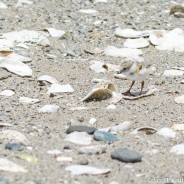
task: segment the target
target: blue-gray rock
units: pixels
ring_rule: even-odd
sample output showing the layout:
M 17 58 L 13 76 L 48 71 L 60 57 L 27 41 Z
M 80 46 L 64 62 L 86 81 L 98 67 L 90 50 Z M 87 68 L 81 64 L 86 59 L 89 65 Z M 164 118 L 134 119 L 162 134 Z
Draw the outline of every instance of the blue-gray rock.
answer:
M 14 143 L 8 143 L 5 145 L 5 149 L 14 150 L 18 151 L 22 151 L 24 148 L 24 146 L 20 144 Z
M 118 138 L 114 135 L 108 132 L 96 130 L 93 135 L 94 139 L 99 141 L 103 141 L 106 142 L 111 143 L 118 140 Z
M 9 180 L 6 178 L 0 176 L 0 184 L 9 184 Z
M 71 126 L 67 129 L 66 133 L 69 134 L 75 131 L 80 132 L 85 132 L 89 134 L 93 134 L 97 129 L 92 127 L 84 126 Z
M 119 148 L 115 150 L 113 150 L 115 151 L 111 153 L 111 158 L 116 159 L 123 162 L 128 163 L 130 163 L 141 162 L 142 158 L 142 157 L 138 152 L 131 150 L 130 150 L 126 148 Z

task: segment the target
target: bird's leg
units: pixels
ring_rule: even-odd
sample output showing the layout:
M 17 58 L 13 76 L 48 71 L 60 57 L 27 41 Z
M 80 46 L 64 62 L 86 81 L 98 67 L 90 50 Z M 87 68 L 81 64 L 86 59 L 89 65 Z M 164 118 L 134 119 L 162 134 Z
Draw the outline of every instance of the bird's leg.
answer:
M 142 81 L 141 86 L 141 90 L 139 94 L 140 96 L 142 93 L 142 91 L 144 87 L 144 81 Z
M 130 88 L 125 92 L 121 94 L 128 95 L 129 95 L 129 94 L 133 96 L 130 91 L 133 86 L 135 82 L 136 81 L 132 81 Z

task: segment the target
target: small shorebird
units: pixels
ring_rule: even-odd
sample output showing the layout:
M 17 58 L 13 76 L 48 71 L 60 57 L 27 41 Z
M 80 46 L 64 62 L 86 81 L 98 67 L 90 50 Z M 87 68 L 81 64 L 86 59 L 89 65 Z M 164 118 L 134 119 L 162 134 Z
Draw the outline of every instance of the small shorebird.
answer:
M 140 95 L 141 95 L 144 87 L 144 81 L 149 74 L 153 72 L 155 72 L 156 69 L 150 65 L 146 66 L 144 66 L 142 62 L 138 62 L 126 61 L 121 65 L 121 69 L 116 73 L 122 73 L 127 79 L 132 80 L 132 82 L 130 88 L 125 92 L 121 94 L 127 95 L 131 95 L 134 96 L 130 91 L 133 86 L 135 83 L 135 81 L 141 81 L 141 90 L 139 94 Z

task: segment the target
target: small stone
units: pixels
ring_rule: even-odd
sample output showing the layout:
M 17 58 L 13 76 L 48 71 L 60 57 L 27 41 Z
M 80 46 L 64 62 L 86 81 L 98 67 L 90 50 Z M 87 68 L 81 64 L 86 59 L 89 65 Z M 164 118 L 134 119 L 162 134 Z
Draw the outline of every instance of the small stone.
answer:
M 112 159 L 116 159 L 123 162 L 128 163 L 132 163 L 141 162 L 142 158 L 142 157 L 138 152 L 131 150 L 130 150 L 126 148 L 119 148 L 113 151 L 111 155 Z
M 75 57 L 76 55 L 73 50 L 67 50 L 65 55 L 68 56 Z
M 11 73 L 5 70 L 0 69 L 0 80 L 6 79 L 7 78 L 11 76 Z
M 9 180 L 7 178 L 1 177 L 0 178 L 0 184 L 9 184 Z
M 96 122 L 97 121 L 96 118 L 90 118 L 89 123 L 90 125 L 94 125 Z
M 73 158 L 72 160 L 72 157 L 66 157 L 60 156 L 55 159 L 59 162 L 72 162 Z
M 67 141 L 75 144 L 82 145 L 90 145 L 92 140 L 91 136 L 85 132 L 75 132 L 77 131 L 73 132 L 67 135 L 65 139 L 65 141 Z
M 96 130 L 93 135 L 94 139 L 98 141 L 102 141 L 106 142 L 111 143 L 118 140 L 118 138 L 114 135 L 108 132 Z
M 184 104 L 184 95 L 176 97 L 175 97 L 174 101 L 178 104 Z
M 22 151 L 24 148 L 24 146 L 20 144 L 14 143 L 8 143 L 5 145 L 5 149 L 14 150 L 18 151 Z
M 172 129 L 166 127 L 159 129 L 157 132 L 157 134 L 162 136 L 166 138 L 175 138 L 176 134 L 177 133 L 172 130 Z
M 110 110 L 114 110 L 118 107 L 115 106 L 117 105 L 111 104 L 107 106 L 107 109 Z
M 82 116 L 78 116 L 77 119 L 79 122 L 84 122 L 84 117 Z
M 92 127 L 84 126 L 71 126 L 67 129 L 66 133 L 69 134 L 76 131 L 77 132 L 87 132 L 89 134 L 93 134 L 97 129 Z
M 87 146 L 79 148 L 79 153 L 82 154 L 96 154 L 105 153 L 106 151 L 106 146 L 104 145 L 95 145 L 91 146 Z

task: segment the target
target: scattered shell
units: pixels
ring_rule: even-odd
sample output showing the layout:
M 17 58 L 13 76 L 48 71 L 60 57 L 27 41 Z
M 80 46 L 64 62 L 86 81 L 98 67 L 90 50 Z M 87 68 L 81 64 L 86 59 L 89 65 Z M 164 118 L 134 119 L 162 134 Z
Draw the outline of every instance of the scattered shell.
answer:
M 90 64 L 90 69 L 96 72 L 96 73 L 100 73 L 105 74 L 106 70 L 103 66 L 105 64 L 99 61 L 93 60 L 91 61 L 90 62 L 91 66 Z
M 115 57 L 135 57 L 143 54 L 142 50 L 138 49 L 126 48 L 117 48 L 113 46 L 110 46 L 106 47 L 104 51 L 105 55 Z
M 94 0 L 93 4 L 94 2 L 94 4 L 101 3 L 108 3 L 108 0 Z
M 156 47 L 157 49 L 162 50 L 167 50 L 177 52 L 184 52 L 184 31 L 181 29 L 177 28 L 169 32 L 165 35 L 165 39 L 163 39 L 163 41 L 157 46 Z
M 12 42 L 8 40 L 4 39 L 0 39 L 0 53 L 1 51 L 8 52 L 12 52 L 12 49 L 14 46 Z
M 157 131 L 157 134 L 167 138 L 175 138 L 176 134 L 177 133 L 172 130 L 172 129 L 165 127 L 160 129 Z
M 152 44 L 158 46 L 156 45 L 160 45 L 165 39 L 166 35 L 167 32 L 164 30 L 157 30 L 159 31 L 154 31 L 151 35 L 150 33 L 149 39 Z
M 23 30 L 19 31 L 16 31 L 5 33 L 4 32 L 3 37 L 7 39 L 8 40 L 9 40 L 14 43 L 16 42 L 17 43 L 23 43 L 36 44 L 44 46 L 46 46 L 50 45 L 49 41 L 45 35 L 40 32 L 28 30 Z
M 66 171 L 70 171 L 72 173 L 70 174 L 77 175 L 97 175 L 109 173 L 112 170 L 110 169 L 103 169 L 90 166 L 80 165 L 72 165 L 65 168 Z
M 47 154 L 54 155 L 60 155 L 62 152 L 59 150 L 49 150 L 48 149 Z
M 29 0 L 18 0 L 18 4 L 17 2 L 16 7 L 20 7 L 24 5 L 24 4 L 28 4 L 29 5 L 33 4 L 33 2 Z
M 49 104 L 44 106 L 37 111 L 40 113 L 54 113 L 59 112 L 57 111 L 61 108 L 57 105 L 51 105 Z
M 92 90 L 92 91 L 87 94 L 82 100 L 83 101 L 87 101 L 87 102 L 92 100 L 96 100 L 100 101 L 101 100 L 105 100 L 111 98 L 113 94 L 113 91 L 116 91 L 115 85 L 112 83 L 108 81 L 102 81 L 96 85 Z
M 137 38 L 139 39 L 128 39 L 124 42 L 123 46 L 124 44 L 124 47 L 131 48 L 144 48 L 149 46 L 149 43 L 147 39 L 141 38 Z
M 97 11 L 92 9 L 82 9 L 78 11 L 81 13 L 88 14 L 97 14 Z
M 91 54 L 99 54 L 103 52 L 104 51 L 100 48 L 91 48 L 87 49 L 84 49 L 84 52 Z
M 171 67 L 174 69 L 184 71 L 184 67 Z
M 4 68 L 13 73 L 21 76 L 25 76 L 29 77 L 32 76 L 32 71 L 29 67 L 29 66 L 19 61 L 17 61 L 6 59 L 4 59 L 0 61 L 0 67 L 3 68 Z
M 107 109 L 110 110 L 114 110 L 118 107 L 115 106 L 117 105 L 111 104 L 107 106 Z
M 6 79 L 7 78 L 11 76 L 11 73 L 5 70 L 1 69 L 0 70 L 0 80 Z
M 92 138 L 88 133 L 84 132 L 73 132 L 69 134 L 68 134 L 65 139 L 65 141 L 67 141 L 80 145 L 90 145 L 92 140 Z
M 54 37 L 62 37 L 65 33 L 66 32 L 62 30 L 58 30 L 54 28 L 48 28 L 44 29 L 44 30 L 48 31 L 51 36 Z
M 96 122 L 97 121 L 96 118 L 90 118 L 89 123 L 90 125 L 94 125 Z
M 0 9 L 7 9 L 8 8 L 7 5 L 2 2 L 0 2 Z
M 144 131 L 147 135 L 152 134 L 157 132 L 157 129 L 153 127 L 147 126 L 142 127 L 138 128 L 131 133 L 133 134 L 137 134 L 139 130 L 140 131 Z
M 36 164 L 38 160 L 34 155 L 24 154 L 20 155 L 17 155 L 17 157 L 27 161 L 28 162 L 32 164 Z
M 45 75 L 41 76 L 36 80 L 41 81 L 46 81 L 52 84 L 58 84 L 58 81 L 54 78 L 48 75 Z
M 127 121 L 126 121 L 122 123 L 121 123 L 118 125 L 110 127 L 109 131 L 112 132 L 122 132 L 131 128 L 133 125 L 131 122 Z
M 104 145 L 94 145 L 92 146 L 80 147 L 79 149 L 79 153 L 82 154 L 98 154 L 105 153 L 106 152 L 106 148 L 108 148 Z
M 0 134 L 0 139 L 7 139 L 9 141 L 13 141 L 15 143 L 20 143 L 25 145 L 29 145 L 29 141 L 25 136 L 25 135 L 17 131 L 13 130 L 3 130 L 5 131 L 1 131 Z
M 140 31 L 136 31 L 132 29 L 125 29 L 117 28 L 115 31 L 115 35 L 120 37 L 127 38 L 133 38 L 146 37 L 150 35 L 153 31 L 152 30 Z
M 120 65 L 116 65 L 107 63 L 102 66 L 102 67 L 106 69 L 108 71 L 119 71 L 121 67 Z
M 16 93 L 14 91 L 10 90 L 4 90 L 0 92 L 0 95 L 3 96 L 12 96 Z
M 25 104 L 34 104 L 40 102 L 40 100 L 38 99 L 34 99 L 27 97 L 20 97 L 19 100 L 20 103 Z
M 72 157 L 66 157 L 60 156 L 55 159 L 59 162 L 72 162 L 73 161 Z
M 74 91 L 74 90 L 70 84 L 63 85 L 54 83 L 54 85 L 53 83 L 49 89 L 48 87 L 48 93 L 47 91 L 48 94 L 57 93 L 73 93 Z
M 176 131 L 184 131 L 184 124 L 174 124 L 171 128 Z
M 178 154 L 178 155 L 182 154 L 183 156 L 184 152 L 184 144 L 180 144 L 173 146 L 170 151 L 172 153 Z
M 180 76 L 184 75 L 184 71 L 177 70 L 173 69 L 169 70 L 164 71 L 163 76 L 169 77 L 170 76 Z
M 174 99 L 174 101 L 178 104 L 184 104 L 184 95 L 180 96 L 179 96 Z
M 14 163 L 15 162 L 9 161 L 9 160 L 4 158 L 0 158 L 0 169 L 1 171 L 16 172 L 14 173 L 19 172 L 25 172 L 23 173 L 27 172 L 27 170 L 23 168 L 23 167 L 19 165 Z
M 9 53 L 11 54 L 7 54 L 4 58 L 10 60 L 12 60 L 14 63 L 16 61 L 26 63 L 30 62 L 33 60 L 29 57 L 26 57 L 18 54 L 16 53 Z

